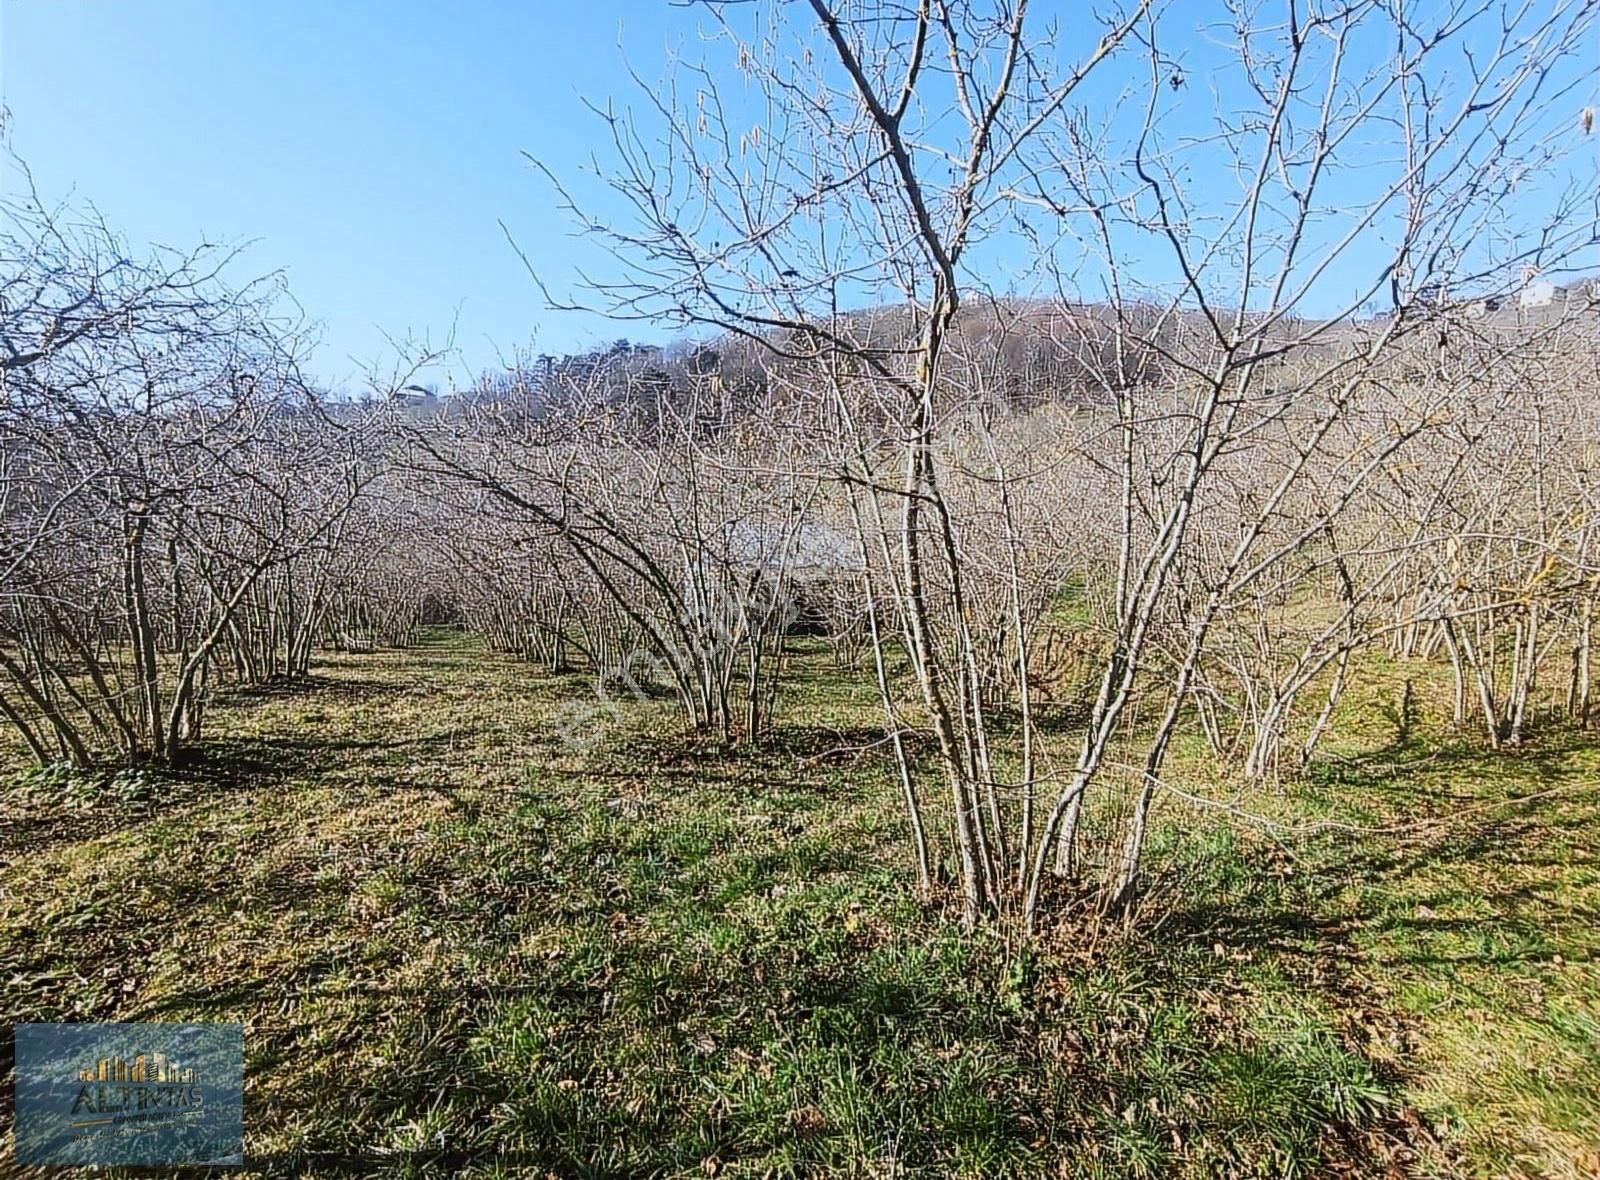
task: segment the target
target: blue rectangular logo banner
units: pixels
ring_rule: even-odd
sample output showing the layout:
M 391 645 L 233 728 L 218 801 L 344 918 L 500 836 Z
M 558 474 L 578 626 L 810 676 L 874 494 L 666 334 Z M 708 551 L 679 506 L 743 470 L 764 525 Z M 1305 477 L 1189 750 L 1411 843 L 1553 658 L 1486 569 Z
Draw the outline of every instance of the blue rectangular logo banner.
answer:
M 105 1023 L 101 1024 L 21 1024 L 15 1026 L 15 1156 L 17 1163 L 50 1165 L 235 1166 L 243 1164 L 242 1131 L 243 1067 L 241 1024 Z

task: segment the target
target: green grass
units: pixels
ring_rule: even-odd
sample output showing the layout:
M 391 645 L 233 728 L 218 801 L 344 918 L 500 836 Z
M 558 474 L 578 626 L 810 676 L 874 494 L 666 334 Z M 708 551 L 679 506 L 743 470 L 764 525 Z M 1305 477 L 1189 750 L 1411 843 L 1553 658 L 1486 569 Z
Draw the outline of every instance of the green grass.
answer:
M 1373 758 L 1321 774 L 1306 790 L 1315 797 L 1356 794 L 1375 823 L 1403 827 L 1381 839 L 1346 839 L 1325 851 L 1327 865 L 1347 878 L 1336 904 L 1349 915 L 1365 971 L 1393 1009 L 1411 1017 L 1412 1099 L 1429 1121 L 1451 1136 L 1475 1167 L 1488 1174 L 1575 1177 L 1600 1175 L 1600 806 L 1600 755 L 1590 738 L 1559 729 L 1539 736 L 1513 756 L 1487 757 L 1473 745 L 1441 739 L 1408 742 Z
M 1435 812 L 1442 822 L 1396 836 L 1326 831 L 1290 839 L 1168 811 L 1154 841 L 1164 920 L 1137 940 L 1061 938 L 1025 953 L 996 935 L 963 936 L 950 913 L 913 896 L 897 790 L 884 760 L 871 686 L 839 683 L 818 651 L 801 650 L 770 750 L 736 753 L 679 739 L 667 702 L 629 703 L 585 750 L 566 745 L 554 724 L 564 703 L 588 699 L 587 677 L 549 678 L 442 631 L 417 651 L 326 658 L 306 686 L 225 701 L 200 759 L 174 776 L 14 772 L 0 829 L 1 1020 L 242 1020 L 246 1024 L 248 1169 L 253 1175 L 534 1176 L 1051 1175 L 1101 1177 L 1476 1174 L 1581 1175 L 1581 1151 L 1596 1140 L 1596 798 L 1590 742 L 1558 733 L 1513 758 L 1435 741 L 1386 750 L 1375 701 L 1360 701 L 1333 768 L 1261 806 L 1294 823 L 1332 817 L 1377 828 Z M 1553 785 L 1573 788 L 1518 809 L 1499 801 Z

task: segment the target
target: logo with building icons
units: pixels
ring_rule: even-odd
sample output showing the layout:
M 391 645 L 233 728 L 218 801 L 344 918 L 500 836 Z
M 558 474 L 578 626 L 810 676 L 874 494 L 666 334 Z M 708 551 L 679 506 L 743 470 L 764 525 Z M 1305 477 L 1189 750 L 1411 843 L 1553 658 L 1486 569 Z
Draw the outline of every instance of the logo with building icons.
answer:
M 16 1026 L 16 1067 L 15 1152 L 17 1163 L 54 1165 L 223 1166 L 242 1164 L 242 1026 L 235 1024 L 28 1024 Z

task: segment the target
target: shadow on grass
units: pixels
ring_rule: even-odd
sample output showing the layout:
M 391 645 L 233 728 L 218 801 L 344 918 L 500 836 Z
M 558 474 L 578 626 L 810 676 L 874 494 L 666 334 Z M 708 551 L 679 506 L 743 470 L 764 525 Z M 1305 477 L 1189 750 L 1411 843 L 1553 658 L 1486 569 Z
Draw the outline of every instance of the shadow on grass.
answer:
M 182 983 L 144 1008 L 111 992 L 88 1016 L 210 1011 L 252 1020 L 248 1124 L 266 1145 L 251 1164 L 266 1175 L 824 1175 L 1321 1175 L 1346 1162 L 1359 1174 L 1381 1174 L 1397 1132 L 1367 1062 L 1308 1016 L 1282 1036 L 1249 1025 L 1245 961 L 1270 959 L 1319 988 L 1344 986 L 1352 951 L 1321 877 L 1283 879 L 1265 850 L 1227 850 L 1175 877 L 1168 923 L 1151 939 L 1110 946 L 1092 959 L 1018 954 L 997 936 L 963 933 L 919 902 L 868 853 L 865 811 L 881 802 L 860 776 L 830 773 L 838 745 L 881 741 L 874 727 L 837 731 L 801 726 L 781 731 L 774 750 L 744 754 L 644 733 L 621 739 L 584 772 L 542 767 L 505 807 L 437 819 L 411 843 L 380 827 L 359 847 L 363 868 L 326 885 L 300 860 L 254 880 L 248 902 L 235 877 L 216 878 L 207 919 L 190 931 L 200 949 L 227 938 L 217 921 L 243 904 L 262 905 L 283 927 L 270 972 Z M 452 734 L 396 739 L 230 738 L 207 744 L 184 773 L 216 793 L 360 770 L 359 784 L 385 790 L 427 786 L 401 777 L 421 755 L 447 756 Z M 115 909 L 58 956 L 88 976 L 163 936 L 160 926 Z M 587 778 L 665 784 L 660 803 L 625 821 L 582 785 Z M 407 668 L 476 684 L 475 655 L 442 645 L 405 655 Z M 527 687 L 516 679 L 484 697 L 482 719 Z M 796 759 L 826 763 L 810 777 L 795 772 Z M 862 763 L 891 784 L 884 758 Z M 752 810 L 784 820 L 751 825 Z
M 281 677 L 257 684 L 229 686 L 217 692 L 214 702 L 221 706 L 238 705 L 247 706 L 273 700 L 324 698 L 346 702 L 366 701 L 393 695 L 398 691 L 397 685 L 380 680 L 346 676 L 331 676 L 314 673 L 295 677 Z
M 1173 1174 L 1318 1174 L 1330 1160 L 1374 1162 L 1396 1141 L 1364 1063 L 1323 1029 L 1306 1024 L 1288 1038 L 1262 1038 L 1196 998 L 1235 993 L 1234 962 L 1211 952 L 1218 940 L 1261 936 L 1258 928 L 1220 931 L 1216 914 L 1199 903 L 1156 942 L 1113 945 L 1091 965 L 1016 954 L 999 938 L 961 933 L 843 849 L 782 838 L 740 841 L 733 819 L 692 813 L 620 825 L 594 805 L 496 816 L 459 831 L 450 867 L 435 862 L 396 873 L 393 891 L 457 956 L 479 965 L 470 979 L 448 970 L 423 986 L 387 987 L 381 972 L 344 995 L 356 997 L 345 1031 L 317 1026 L 363 1066 L 354 1077 L 299 1076 L 270 1121 L 298 1126 L 298 1148 L 259 1159 L 264 1171 L 426 1175 L 839 1174 L 886 1170 L 898 1175 Z M 1304 935 L 1289 892 L 1248 898 L 1251 914 L 1280 920 L 1286 944 Z M 288 1043 L 271 1047 L 278 1061 L 303 1056 Z
M 1600 786 L 1578 759 L 1594 749 L 1591 736 L 1571 728 L 1551 727 L 1519 748 L 1494 752 L 1464 740 L 1433 744 L 1414 738 L 1362 759 L 1350 759 L 1320 770 L 1310 782 L 1318 791 L 1350 792 L 1379 819 L 1380 833 L 1336 832 L 1325 842 L 1326 873 L 1358 885 L 1359 920 L 1389 940 L 1397 963 L 1416 965 L 1493 964 L 1549 959 L 1552 929 L 1592 929 L 1600 913 L 1574 896 L 1566 877 L 1582 870 L 1600 834 Z M 1430 945 L 1450 946 L 1448 954 L 1427 949 Z
M 1308 768 L 1306 782 L 1315 788 L 1368 790 L 1391 802 L 1411 799 L 1440 802 L 1499 800 L 1503 795 L 1497 788 L 1514 781 L 1539 782 L 1569 774 L 1571 757 L 1594 747 L 1594 735 L 1568 725 L 1549 723 L 1531 730 L 1520 745 L 1495 752 L 1474 736 L 1463 734 L 1436 735 L 1410 731 L 1398 734 L 1385 745 L 1358 755 L 1322 756 Z M 1480 789 L 1472 791 L 1441 792 L 1438 777 L 1467 774 Z
M 279 784 L 292 778 L 314 779 L 335 770 L 359 767 L 363 772 L 363 781 L 379 785 L 414 786 L 384 774 L 387 762 L 407 760 L 430 754 L 447 754 L 472 734 L 463 728 L 419 737 L 384 737 L 368 739 L 299 737 L 231 737 L 210 739 L 189 749 L 174 772 L 177 779 L 213 784 L 220 788 Z
M 453 785 L 392 772 L 387 763 L 446 753 L 464 734 L 444 733 L 419 738 L 362 740 L 273 737 L 220 737 L 206 739 L 186 748 L 174 765 L 119 772 L 113 770 L 72 772 L 65 787 L 24 797 L 15 793 L 6 812 L 0 815 L 0 853 L 11 851 L 35 855 L 112 834 L 125 828 L 158 821 L 236 793 L 281 787 L 296 780 L 309 782 L 353 765 L 362 766 L 362 786 L 383 791 L 425 791 L 454 796 L 459 792 Z

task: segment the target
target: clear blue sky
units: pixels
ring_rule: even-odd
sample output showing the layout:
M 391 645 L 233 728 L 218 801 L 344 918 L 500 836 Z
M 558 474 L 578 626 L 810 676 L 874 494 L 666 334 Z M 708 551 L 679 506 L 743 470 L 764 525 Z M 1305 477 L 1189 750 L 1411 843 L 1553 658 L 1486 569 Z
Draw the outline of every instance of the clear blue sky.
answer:
M 292 0 L 0 0 L 0 94 L 11 115 L 11 143 L 47 197 L 88 200 L 130 240 L 190 245 L 204 237 L 252 244 L 239 273 L 286 270 L 293 295 L 326 329 L 313 369 L 328 380 L 344 380 L 386 348 L 382 333 L 429 332 L 436 341 L 458 317 L 457 340 L 468 371 L 494 364 L 496 349 L 525 345 L 537 329 L 540 350 L 565 351 L 619 334 L 602 323 L 549 313 L 497 224 L 503 219 L 541 268 L 559 276 L 595 253 L 574 239 L 521 152 L 569 165 L 588 155 L 597 125 L 579 101 L 622 90 L 619 34 L 630 60 L 655 77 L 667 42 L 694 38 L 695 14 L 654 1 L 623 4 L 557 2 L 432 4 Z
M 672 47 L 692 58 L 702 12 L 662 0 L 597 3 L 550 0 L 417 4 L 360 0 L 0 0 L 0 101 L 9 109 L 11 148 L 30 166 L 44 196 L 91 202 L 134 243 L 252 242 L 236 278 L 283 269 L 295 298 L 325 330 L 311 371 L 328 383 L 354 388 L 361 364 L 385 354 L 385 335 L 428 334 L 437 345 L 456 322 L 457 378 L 495 366 L 500 350 L 571 351 L 623 335 L 661 342 L 646 329 L 549 311 L 499 225 L 502 220 L 557 291 L 569 290 L 579 268 L 604 275 L 608 263 L 597 245 L 579 239 L 522 152 L 537 156 L 606 210 L 580 172 L 593 151 L 608 160 L 602 125 L 581 100 L 636 99 L 622 55 L 648 80 L 659 77 Z M 1233 103 L 1214 79 L 1220 0 L 1175 0 L 1177 51 L 1193 81 L 1180 91 L 1161 90 L 1160 127 L 1173 142 L 1204 129 L 1211 109 Z M 1124 120 L 1142 115 L 1143 76 L 1136 65 L 1086 98 Z M 1569 95 L 1549 115 L 1552 129 L 1576 138 L 1580 98 Z M 1372 143 L 1352 153 L 1356 165 L 1333 183 L 1359 191 L 1362 161 L 1398 151 Z M 1230 179 L 1201 145 L 1188 149 L 1225 197 Z M 1136 259 L 1150 283 L 1176 280 L 1169 258 Z M 1077 57 L 1066 41 L 1098 31 L 1068 17 L 1060 52 Z M 1593 149 L 1586 149 L 1569 178 L 1592 185 Z M 1202 219 L 1211 180 L 1193 176 Z M 1001 276 L 1007 271 L 1004 238 L 989 261 Z

